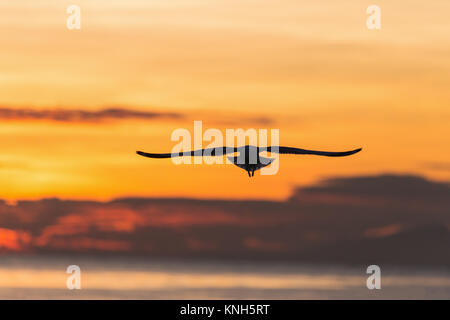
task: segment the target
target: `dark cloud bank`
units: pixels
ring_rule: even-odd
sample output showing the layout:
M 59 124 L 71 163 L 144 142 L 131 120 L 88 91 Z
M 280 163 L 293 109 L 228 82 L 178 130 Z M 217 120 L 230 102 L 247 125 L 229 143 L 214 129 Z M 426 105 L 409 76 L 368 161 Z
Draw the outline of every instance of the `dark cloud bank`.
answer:
M 450 267 L 450 184 L 429 181 L 415 176 L 380 175 L 375 176 L 329 179 L 318 185 L 296 189 L 290 199 L 284 202 L 264 201 L 237 201 L 137 198 L 120 199 L 105 203 L 90 201 L 65 201 L 54 199 L 35 201 L 22 201 L 14 206 L 0 202 L 0 252 L 28 252 L 53 254 L 82 253 L 128 255 L 138 255 L 152 258 L 268 260 L 314 263 L 361 264 L 379 264 Z

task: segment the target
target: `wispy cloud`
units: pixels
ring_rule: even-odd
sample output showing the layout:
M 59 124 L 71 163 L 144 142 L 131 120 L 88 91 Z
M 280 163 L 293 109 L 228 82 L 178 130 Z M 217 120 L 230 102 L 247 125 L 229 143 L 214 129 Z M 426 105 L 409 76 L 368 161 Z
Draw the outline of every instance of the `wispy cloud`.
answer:
M 118 107 L 105 108 L 97 110 L 91 110 L 80 108 L 76 109 L 56 108 L 46 108 L 42 109 L 32 108 L 16 108 L 4 106 L 0 108 L 0 120 L 33 121 L 41 121 L 45 120 L 58 122 L 85 123 L 127 120 L 138 120 L 149 121 L 159 119 L 173 120 L 180 119 L 191 121 L 196 120 L 205 120 L 207 123 L 211 121 L 218 125 L 237 126 L 257 125 L 266 126 L 274 123 L 273 119 L 267 116 L 261 115 L 241 115 L 238 117 L 233 113 L 224 113 L 217 117 L 217 114 L 209 112 L 174 112 L 148 111 L 130 108 Z
M 450 162 L 428 162 L 424 164 L 424 167 L 428 169 L 443 171 L 450 171 Z
M 131 119 L 152 120 L 158 118 L 181 118 L 183 114 L 169 112 L 147 111 L 123 108 L 107 108 L 98 110 L 74 109 L 43 109 L 21 108 L 12 108 L 4 107 L 0 109 L 0 120 L 48 120 L 62 122 L 98 122 L 110 120 L 124 120 Z

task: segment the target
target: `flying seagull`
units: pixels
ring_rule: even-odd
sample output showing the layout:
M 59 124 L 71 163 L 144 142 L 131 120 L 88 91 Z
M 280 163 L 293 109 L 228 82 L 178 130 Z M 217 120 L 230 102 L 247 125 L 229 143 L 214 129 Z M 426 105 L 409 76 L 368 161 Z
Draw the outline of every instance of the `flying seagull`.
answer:
M 292 154 L 315 155 L 333 157 L 339 157 L 352 155 L 362 150 L 362 148 L 355 149 L 355 150 L 340 152 L 316 151 L 290 147 L 278 146 L 259 147 L 247 145 L 248 146 L 236 147 L 217 147 L 177 153 L 149 153 L 138 151 L 136 153 L 142 156 L 152 158 L 170 158 L 186 156 L 221 156 L 225 154 L 235 153 L 239 153 L 239 156 L 232 157 L 230 156 L 227 157 L 232 163 L 248 172 L 249 177 L 254 176 L 254 172 L 272 163 L 276 159 L 262 157 L 258 154 L 261 152 L 271 152 L 281 154 Z

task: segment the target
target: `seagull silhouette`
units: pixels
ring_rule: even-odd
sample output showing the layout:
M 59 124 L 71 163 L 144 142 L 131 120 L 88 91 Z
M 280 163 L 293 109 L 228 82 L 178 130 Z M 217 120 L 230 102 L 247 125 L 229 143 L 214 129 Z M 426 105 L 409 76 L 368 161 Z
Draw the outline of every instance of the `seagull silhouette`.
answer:
M 247 145 L 248 146 L 234 147 L 217 147 L 177 153 L 149 153 L 138 151 L 136 153 L 142 156 L 152 158 L 170 158 L 186 156 L 221 156 L 225 154 L 238 153 L 240 155 L 233 157 L 229 156 L 227 157 L 232 163 L 248 172 L 249 177 L 253 177 L 255 171 L 271 164 L 276 159 L 262 157 L 258 154 L 261 152 L 271 152 L 280 154 L 315 155 L 331 157 L 339 157 L 352 155 L 362 150 L 362 148 L 355 149 L 355 150 L 340 152 L 316 151 L 290 147 L 278 146 L 259 147 Z

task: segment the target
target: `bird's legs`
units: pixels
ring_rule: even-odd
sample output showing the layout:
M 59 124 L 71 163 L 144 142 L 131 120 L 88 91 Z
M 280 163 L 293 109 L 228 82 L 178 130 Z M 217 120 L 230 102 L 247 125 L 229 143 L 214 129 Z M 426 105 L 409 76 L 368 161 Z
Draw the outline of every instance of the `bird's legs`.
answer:
M 252 175 L 251 175 L 253 178 L 255 170 L 252 170 Z
M 250 171 L 246 171 L 248 172 L 248 176 L 251 177 L 251 172 Z

